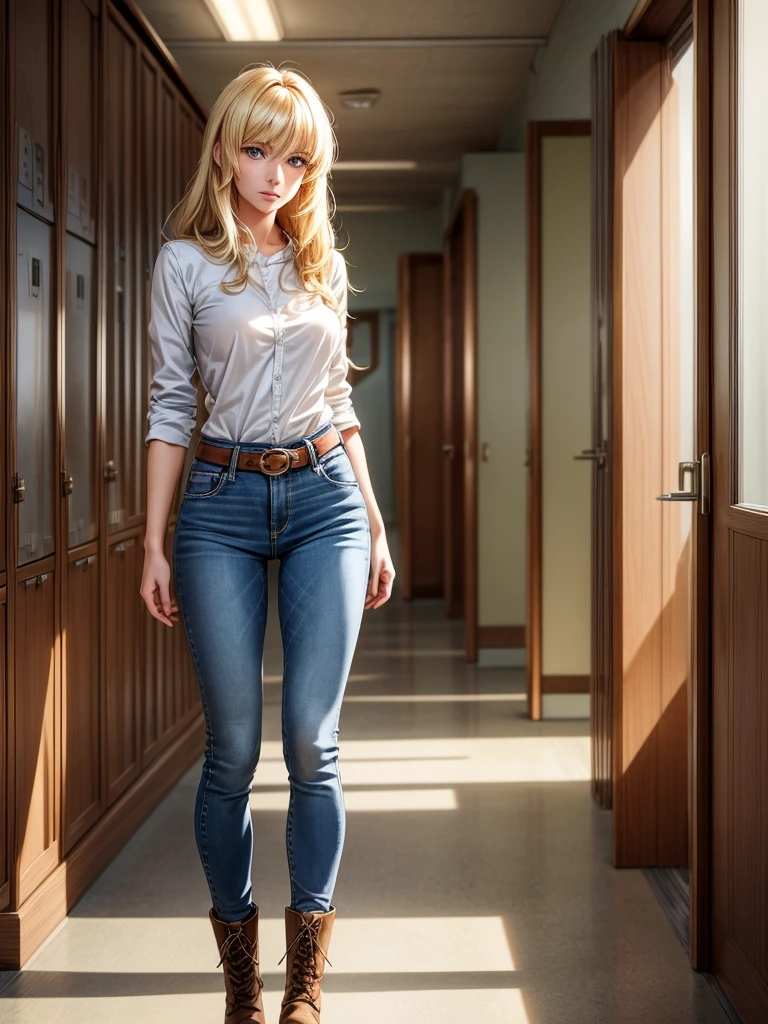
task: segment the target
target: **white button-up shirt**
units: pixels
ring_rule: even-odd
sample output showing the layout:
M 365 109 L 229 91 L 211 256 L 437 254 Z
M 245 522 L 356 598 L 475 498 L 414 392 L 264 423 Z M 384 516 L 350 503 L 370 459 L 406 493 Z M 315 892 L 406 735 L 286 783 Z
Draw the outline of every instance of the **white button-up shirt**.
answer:
M 205 390 L 208 417 L 202 429 L 207 436 L 232 441 L 286 444 L 308 435 L 330 419 L 339 430 L 361 425 L 354 411 L 347 374 L 346 323 L 318 298 L 304 292 L 293 259 L 294 242 L 268 257 L 249 244 L 249 279 L 242 293 L 230 295 L 220 290 L 219 283 L 234 276 L 234 264 L 213 263 L 196 242 L 173 240 L 163 245 L 154 264 L 149 331 L 153 369 L 147 417 L 150 426 L 144 444 L 155 438 L 188 446 L 196 421 L 196 390 L 191 379 L 196 365 Z M 334 249 L 331 285 L 346 314 L 347 272 L 343 254 Z

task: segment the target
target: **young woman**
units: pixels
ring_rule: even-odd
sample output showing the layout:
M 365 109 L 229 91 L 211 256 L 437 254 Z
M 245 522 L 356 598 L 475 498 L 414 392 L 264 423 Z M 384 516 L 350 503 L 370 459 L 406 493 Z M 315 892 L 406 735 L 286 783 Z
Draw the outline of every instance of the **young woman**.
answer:
M 315 1024 L 320 1020 L 321 985 L 336 908 L 331 902 L 345 835 L 345 814 L 338 762 L 338 727 L 341 705 L 364 608 L 377 608 L 389 599 L 395 573 L 371 484 L 346 374 L 347 265 L 332 241 L 333 202 L 327 180 L 337 151 L 329 113 L 309 83 L 295 72 L 261 64 L 240 74 L 218 97 L 207 124 L 198 169 L 172 220 L 175 238 L 162 246 L 153 273 L 149 332 L 154 369 L 149 402 L 147 527 L 141 595 L 155 618 L 170 627 L 181 615 L 196 670 L 208 739 L 194 813 L 195 836 L 213 902 L 209 914 L 224 968 L 227 1024 L 264 1021 L 258 938 L 258 907 L 251 900 L 252 827 L 248 796 L 260 753 L 262 722 L 262 658 L 267 609 L 267 560 L 279 559 L 278 607 L 283 647 L 282 743 L 290 785 L 286 840 L 291 892 L 285 915 L 287 964 L 280 1024 Z M 205 388 L 207 417 L 188 477 L 174 533 L 173 558 L 178 605 L 170 596 L 170 566 L 163 553 L 167 518 L 196 419 L 195 366 Z

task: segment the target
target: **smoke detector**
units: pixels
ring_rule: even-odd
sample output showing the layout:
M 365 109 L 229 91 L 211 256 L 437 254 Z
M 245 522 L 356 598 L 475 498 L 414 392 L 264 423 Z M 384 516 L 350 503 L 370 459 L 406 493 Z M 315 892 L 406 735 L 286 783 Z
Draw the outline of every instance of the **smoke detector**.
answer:
M 342 106 L 353 109 L 370 109 L 377 103 L 382 92 L 378 89 L 373 88 L 371 89 L 360 89 L 343 91 L 338 94 Z

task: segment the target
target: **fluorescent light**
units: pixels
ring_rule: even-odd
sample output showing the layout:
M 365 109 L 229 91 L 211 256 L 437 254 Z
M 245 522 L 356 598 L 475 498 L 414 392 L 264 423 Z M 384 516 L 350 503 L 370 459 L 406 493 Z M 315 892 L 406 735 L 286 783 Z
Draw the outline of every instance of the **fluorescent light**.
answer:
M 339 161 L 334 164 L 332 170 L 349 171 L 393 171 L 400 170 L 409 171 L 417 169 L 417 162 L 410 160 L 371 160 L 369 161 Z
M 284 33 L 278 17 L 269 0 L 204 0 L 217 22 L 227 41 L 277 41 L 282 40 Z

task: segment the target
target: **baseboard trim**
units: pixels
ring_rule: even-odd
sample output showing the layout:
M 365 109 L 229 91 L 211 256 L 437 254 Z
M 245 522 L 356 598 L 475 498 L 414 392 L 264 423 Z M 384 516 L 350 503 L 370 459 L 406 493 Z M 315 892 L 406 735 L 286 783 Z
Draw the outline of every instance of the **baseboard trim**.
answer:
M 152 812 L 172 789 L 204 749 L 205 731 L 202 710 L 118 799 L 70 851 L 62 861 L 16 911 L 0 913 L 0 970 L 19 970 L 65 917 Z
M 541 675 L 541 694 L 590 694 L 590 675 Z
M 525 648 L 525 625 L 478 625 L 478 646 L 484 647 Z

